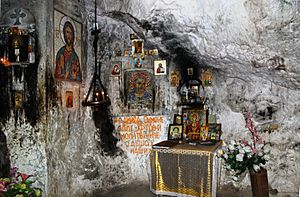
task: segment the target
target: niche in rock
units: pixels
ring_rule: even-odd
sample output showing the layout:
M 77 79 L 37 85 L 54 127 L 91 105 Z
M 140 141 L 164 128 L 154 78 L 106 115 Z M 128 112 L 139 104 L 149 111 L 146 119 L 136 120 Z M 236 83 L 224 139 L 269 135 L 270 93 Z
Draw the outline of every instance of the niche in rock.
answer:
M 38 118 L 37 85 L 37 71 L 38 65 L 37 49 L 36 45 L 37 41 L 36 37 L 37 37 L 35 26 L 35 21 L 33 16 L 29 11 L 22 8 L 13 8 L 5 13 L 1 18 L 0 29 L 0 110 L 0 122 L 5 123 L 12 113 L 17 121 L 21 117 L 25 117 L 33 124 L 35 124 Z
M 194 79 L 199 80 L 200 85 L 202 86 L 202 82 L 200 79 L 200 64 L 203 68 L 204 63 L 199 62 L 199 61 L 196 57 L 192 56 L 191 55 L 186 49 L 182 48 L 178 48 L 175 50 L 176 56 L 174 59 L 174 62 L 178 65 L 180 65 L 182 80 L 180 82 L 179 88 L 181 87 L 190 80 Z

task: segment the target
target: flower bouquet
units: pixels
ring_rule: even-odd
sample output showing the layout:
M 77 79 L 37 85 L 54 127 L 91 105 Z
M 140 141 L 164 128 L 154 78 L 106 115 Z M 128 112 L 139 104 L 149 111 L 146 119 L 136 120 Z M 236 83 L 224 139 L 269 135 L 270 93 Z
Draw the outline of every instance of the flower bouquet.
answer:
M 33 176 L 17 172 L 17 168 L 15 167 L 11 169 L 10 176 L 9 178 L 0 178 L 0 196 L 3 197 L 40 197 L 42 193 L 42 190 L 38 188 L 32 187 L 32 183 L 34 183 L 34 181 L 28 179 Z
M 219 153 L 219 157 L 223 159 L 227 170 L 233 171 L 235 176 L 232 178 L 237 181 L 237 177 L 247 170 L 252 171 L 258 172 L 264 169 L 265 165 L 269 158 L 269 155 L 264 149 L 265 144 L 261 137 L 258 134 L 253 121 L 249 112 L 245 118 L 246 122 L 245 127 L 250 131 L 251 135 L 251 140 L 249 141 L 245 140 L 245 139 L 237 141 L 238 140 L 232 140 L 229 144 L 225 145 Z

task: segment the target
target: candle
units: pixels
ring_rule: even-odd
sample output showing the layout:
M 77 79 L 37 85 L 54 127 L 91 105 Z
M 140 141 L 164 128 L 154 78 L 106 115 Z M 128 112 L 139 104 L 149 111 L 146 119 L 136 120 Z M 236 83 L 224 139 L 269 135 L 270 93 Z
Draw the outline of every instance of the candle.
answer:
M 188 100 L 188 89 L 186 92 L 186 100 Z
M 19 59 L 20 55 L 20 49 L 18 48 L 16 48 L 15 51 L 16 60 L 14 61 L 19 62 L 20 61 L 20 57 Z
M 102 91 L 102 99 L 105 100 L 104 91 Z
M 100 100 L 99 99 L 99 94 L 100 93 L 96 92 L 96 101 Z

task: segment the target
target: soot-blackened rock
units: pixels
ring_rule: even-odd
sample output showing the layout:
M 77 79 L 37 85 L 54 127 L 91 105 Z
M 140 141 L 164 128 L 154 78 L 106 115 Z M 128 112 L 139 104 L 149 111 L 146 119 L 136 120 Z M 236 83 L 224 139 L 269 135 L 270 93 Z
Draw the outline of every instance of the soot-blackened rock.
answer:
M 116 144 L 118 140 L 113 135 L 114 127 L 111 116 L 107 107 L 108 106 L 104 106 L 96 110 L 93 111 L 93 116 L 96 128 L 98 128 L 98 136 L 100 136 L 100 140 L 99 145 L 104 152 L 110 155 L 112 155 L 116 153 L 117 149 Z
M 9 153 L 6 141 L 6 137 L 4 133 L 0 130 L 0 177 L 7 177 L 9 176 L 10 168 L 10 164 Z

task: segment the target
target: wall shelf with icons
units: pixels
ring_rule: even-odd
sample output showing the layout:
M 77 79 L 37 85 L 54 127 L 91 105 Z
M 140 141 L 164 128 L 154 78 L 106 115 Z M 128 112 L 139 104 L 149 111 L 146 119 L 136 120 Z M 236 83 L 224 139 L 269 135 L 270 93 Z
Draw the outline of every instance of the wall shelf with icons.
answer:
M 20 66 L 25 68 L 31 63 L 27 62 L 7 62 L 9 63 L 5 64 L 5 66 Z

